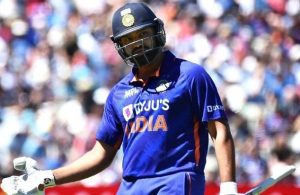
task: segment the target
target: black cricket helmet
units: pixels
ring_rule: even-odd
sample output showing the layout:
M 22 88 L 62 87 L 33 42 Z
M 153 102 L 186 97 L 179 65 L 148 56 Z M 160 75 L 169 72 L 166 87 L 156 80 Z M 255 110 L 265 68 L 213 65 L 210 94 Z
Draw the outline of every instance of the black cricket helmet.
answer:
M 113 35 L 111 35 L 111 40 L 113 41 L 118 52 L 125 62 L 130 66 L 135 67 L 139 67 L 150 64 L 157 55 L 162 51 L 166 41 L 166 37 L 163 23 L 153 12 L 146 4 L 142 3 L 127 3 L 116 11 L 113 16 L 112 23 L 112 27 Z M 120 38 L 129 34 L 130 33 L 146 28 L 147 27 L 151 27 L 155 30 L 155 34 L 138 40 L 125 45 L 120 45 Z M 125 52 L 126 47 L 128 47 L 132 44 L 136 44 L 141 46 L 141 52 L 130 54 Z M 144 42 L 148 39 L 153 44 L 145 46 Z

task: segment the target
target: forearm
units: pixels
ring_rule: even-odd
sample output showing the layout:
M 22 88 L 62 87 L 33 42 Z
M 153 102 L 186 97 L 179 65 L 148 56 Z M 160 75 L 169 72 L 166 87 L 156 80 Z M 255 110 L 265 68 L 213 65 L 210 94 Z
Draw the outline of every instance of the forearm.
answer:
M 208 125 L 210 135 L 214 144 L 216 155 L 217 161 L 218 161 L 220 176 L 221 182 L 231 181 L 235 181 L 236 180 L 235 175 L 235 151 L 233 139 L 227 121 L 211 121 Z
M 234 144 L 230 134 L 230 137 L 222 135 L 218 135 L 216 138 L 215 142 L 215 146 L 216 156 L 218 162 L 220 175 L 221 182 L 232 181 L 236 181 L 235 174 L 235 153 Z
M 66 166 L 53 170 L 53 174 L 55 178 L 55 182 L 57 185 L 78 181 L 87 178 L 96 174 L 105 169 L 112 161 L 115 155 L 116 151 L 111 151 L 111 148 L 109 154 L 108 153 L 104 148 L 109 146 L 104 146 L 98 142 L 97 142 L 92 150 L 88 152 L 77 160 Z

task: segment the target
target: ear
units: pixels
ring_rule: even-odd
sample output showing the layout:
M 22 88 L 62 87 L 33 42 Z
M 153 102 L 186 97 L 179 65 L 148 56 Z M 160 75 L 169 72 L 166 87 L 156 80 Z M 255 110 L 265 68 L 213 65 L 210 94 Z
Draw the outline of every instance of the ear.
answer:
M 157 24 L 157 33 L 161 35 L 160 37 L 159 35 L 159 41 L 161 46 L 164 46 L 166 42 L 166 37 L 164 28 L 164 24 L 162 20 L 158 18 L 155 18 L 154 20 Z
M 155 21 L 162 27 L 164 27 L 164 24 L 162 20 L 158 18 L 155 18 L 154 21 Z
M 115 42 L 115 40 L 113 36 L 114 35 L 110 35 L 110 39 L 114 42 Z

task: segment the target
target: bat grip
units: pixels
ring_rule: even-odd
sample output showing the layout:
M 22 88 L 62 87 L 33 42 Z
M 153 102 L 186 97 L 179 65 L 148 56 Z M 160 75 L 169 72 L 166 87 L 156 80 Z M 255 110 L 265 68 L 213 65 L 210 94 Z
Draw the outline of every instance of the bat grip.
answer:
M 37 170 L 37 163 L 34 159 L 26 157 L 19 157 L 13 160 L 14 168 L 19 171 L 26 172 L 24 173 L 30 174 L 36 170 Z

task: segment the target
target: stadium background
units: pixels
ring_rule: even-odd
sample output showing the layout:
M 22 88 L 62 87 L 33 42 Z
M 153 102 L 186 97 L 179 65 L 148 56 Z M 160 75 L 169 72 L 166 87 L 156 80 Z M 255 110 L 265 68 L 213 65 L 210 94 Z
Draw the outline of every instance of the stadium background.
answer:
M 93 146 L 95 132 L 100 121 L 106 96 L 112 86 L 130 70 L 116 52 L 109 38 L 112 12 L 126 1 L 118 0 L 0 0 L 0 157 L 0 179 L 16 173 L 12 166 L 12 159 L 19 156 L 29 156 L 39 161 L 40 169 L 53 169 L 76 159 Z M 178 56 L 203 65 L 215 81 L 226 107 L 236 145 L 237 163 L 237 179 L 239 186 L 245 189 L 260 182 L 285 164 L 296 164 L 297 170 L 293 175 L 281 182 L 280 189 L 296 190 L 299 195 L 300 177 L 300 37 L 300 0 L 146 0 L 164 22 L 167 35 L 167 47 Z M 92 189 L 99 186 L 105 186 L 114 189 L 121 177 L 121 163 L 122 153 L 119 152 L 113 164 L 105 171 L 91 178 L 75 183 L 76 187 L 83 186 Z M 213 147 L 210 146 L 206 170 L 209 189 L 217 189 L 219 178 Z

